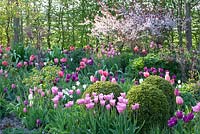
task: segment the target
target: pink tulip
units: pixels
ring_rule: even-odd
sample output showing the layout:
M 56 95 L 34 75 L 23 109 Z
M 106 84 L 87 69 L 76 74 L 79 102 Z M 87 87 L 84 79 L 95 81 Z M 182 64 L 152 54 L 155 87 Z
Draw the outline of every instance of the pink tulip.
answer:
M 94 100 L 93 98 L 94 103 L 98 103 L 98 96 L 94 96 Z
M 24 63 L 24 66 L 26 66 L 28 65 L 28 62 L 24 61 L 23 65 Z
M 95 104 L 91 102 L 91 103 L 86 104 L 86 108 L 89 109 L 90 109 L 94 108 Z
M 53 104 L 58 104 L 59 100 L 59 96 L 57 95 L 51 100 L 55 103 Z
M 119 106 L 125 110 L 126 108 L 126 104 L 124 103 L 117 102 L 117 106 Z
M 124 104 L 128 104 L 128 99 L 125 99 L 124 97 L 123 102 Z
M 103 94 L 99 94 L 99 100 L 103 100 L 104 99 L 104 95 Z
M 64 77 L 64 72 L 63 71 L 59 71 L 58 73 L 59 77 L 62 77 L 60 78 Z
M 103 70 L 98 70 L 98 73 L 101 75 L 103 75 Z
M 104 95 L 104 99 L 107 100 L 111 100 L 112 98 L 110 97 L 112 97 L 109 93 L 108 95 Z
M 29 58 L 30 62 L 33 62 L 35 60 L 35 56 L 33 55 L 32 54 Z
M 96 80 L 94 76 L 92 76 L 94 75 L 90 76 L 90 81 L 94 83 L 95 81 L 96 83 Z
M 2 61 L 2 65 L 4 66 L 8 66 L 8 62 L 6 61 Z
M 116 101 L 117 100 L 113 99 L 109 101 L 111 106 L 115 106 L 116 102 Z
M 62 99 L 63 97 L 63 92 L 58 92 L 59 99 Z
M 57 108 L 58 106 L 58 104 L 54 104 L 54 108 Z
M 101 81 L 106 81 L 106 78 L 103 74 L 101 77 Z
M 107 104 L 106 107 L 107 110 L 110 110 L 111 109 L 111 105 L 109 104 Z
M 169 81 L 170 83 L 170 79 L 171 79 L 169 75 L 169 72 L 166 72 L 165 76 L 165 80 Z
M 111 82 L 113 83 L 117 83 L 116 79 L 114 78 L 112 78 Z
M 176 102 L 178 105 L 182 105 L 184 102 L 181 96 L 176 96 Z
M 200 108 L 197 104 L 196 106 L 192 107 L 193 112 L 197 112 L 196 113 L 200 112 Z
M 57 95 L 58 91 L 58 87 L 54 86 L 54 88 L 53 86 L 51 90 L 54 95 Z
M 73 101 L 69 101 L 66 105 L 65 103 L 65 107 L 68 108 L 72 107 L 74 104 L 74 102 Z
M 107 101 L 104 100 L 100 100 L 100 102 L 101 106 L 105 106 L 105 102 Z
M 176 82 L 175 81 L 174 79 L 171 79 L 170 82 L 172 85 Z
M 77 68 L 76 69 L 77 72 L 81 70 L 81 68 L 79 67 Z
M 58 64 L 59 61 L 58 58 L 54 58 L 54 63 L 57 64 Z
M 138 52 L 139 50 L 138 46 L 136 46 L 133 48 L 134 52 Z
M 120 95 L 124 98 L 126 98 L 126 93 L 120 93 Z
M 45 92 L 41 92 L 41 96 L 44 97 L 45 96 Z
M 93 92 L 92 91 L 92 96 L 97 96 L 97 93 Z
M 92 97 L 85 97 L 85 104 L 90 103 L 92 101 L 91 98 Z
M 74 91 L 75 90 L 70 90 L 68 91 L 69 95 L 73 95 Z
M 138 103 L 135 103 L 135 104 L 131 106 L 132 110 L 138 110 L 140 106 Z
M 65 58 L 61 58 L 60 61 L 62 63 L 66 63 L 67 61 L 67 59 Z
M 80 66 L 86 66 L 85 62 L 81 61 L 80 64 Z
M 179 96 L 180 94 L 179 90 L 177 88 L 174 90 L 174 94 L 175 96 Z
M 83 99 L 78 99 L 76 103 L 79 105 L 86 103 L 85 102 L 85 100 Z
M 81 90 L 79 89 L 77 89 L 76 92 L 77 95 L 80 95 L 81 94 Z
M 121 96 L 118 97 L 118 102 L 123 103 L 123 99 L 125 99 Z
M 15 89 L 16 87 L 15 83 L 14 85 L 13 83 L 11 86 L 12 89 Z
M 145 72 L 143 72 L 144 77 L 146 78 L 150 76 L 149 72 L 147 71 Z
M 23 108 L 23 112 L 26 113 L 27 111 L 27 109 L 25 108 Z
M 103 75 L 106 77 L 110 74 L 106 71 L 103 71 Z
M 21 68 L 23 65 L 22 61 L 21 63 L 20 61 L 17 65 L 18 68 Z

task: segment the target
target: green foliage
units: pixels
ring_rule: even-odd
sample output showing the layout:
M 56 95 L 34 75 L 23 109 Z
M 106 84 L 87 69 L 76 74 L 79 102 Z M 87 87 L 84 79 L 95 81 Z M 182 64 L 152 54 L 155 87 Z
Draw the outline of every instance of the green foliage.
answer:
M 25 134 L 23 133 L 28 134 L 38 134 L 42 133 L 38 130 L 29 130 L 22 128 L 8 128 L 2 131 L 3 133 L 4 134 Z
M 59 67 L 52 65 L 54 66 L 49 65 L 44 67 L 40 70 L 39 70 L 35 68 L 33 68 L 32 72 L 25 78 L 24 78 L 23 82 L 26 86 L 31 87 L 38 87 L 41 83 L 42 87 L 42 88 L 46 89 L 47 87 L 51 85 L 53 80 L 56 78 L 57 74 L 60 69 Z
M 7 103 L 3 96 L 3 95 L 0 94 L 0 119 L 5 115 L 6 111 L 6 107 Z
M 105 82 L 100 81 L 95 83 L 94 83 L 88 87 L 85 91 L 83 95 L 84 97 L 87 93 L 92 94 L 94 92 L 98 94 L 103 93 L 105 95 L 112 93 L 113 93 L 115 97 L 119 96 L 121 92 L 122 93 L 123 92 L 122 88 L 117 84 L 112 83 L 107 81 Z
M 179 78 L 180 76 L 180 65 L 174 61 L 169 61 L 165 60 L 158 55 L 159 54 L 149 53 L 147 56 L 143 57 L 135 58 L 134 60 L 130 61 L 128 68 L 128 72 L 133 74 L 133 76 L 138 77 L 139 70 L 140 71 L 142 71 L 144 67 L 148 67 L 148 68 L 152 67 L 159 68 L 163 68 L 170 71 L 171 72 L 172 72 L 178 76 Z
M 128 66 L 129 62 L 133 57 L 133 54 L 131 53 L 125 53 L 127 52 L 123 53 L 119 55 L 113 57 L 107 58 L 109 57 L 104 57 L 102 60 L 104 66 L 105 64 L 107 68 L 111 68 L 112 70 L 110 71 L 118 71 L 119 69 L 123 71 L 124 73 L 127 66 Z M 117 69 L 116 67 L 117 64 Z
M 142 82 L 142 85 L 141 83 L 142 88 L 147 89 L 152 87 L 150 86 L 155 86 L 155 87 L 163 92 L 167 98 L 168 102 L 170 106 L 170 114 L 173 115 L 176 107 L 175 98 L 173 91 L 174 91 L 173 87 L 172 86 L 169 82 L 162 78 L 158 76 L 151 76 L 147 78 Z
M 193 95 L 189 92 L 181 92 L 181 97 L 183 98 L 184 102 L 184 104 L 183 104 L 185 107 L 188 106 L 190 107 L 196 105 L 196 101 L 194 97 L 193 99 Z
M 193 99 L 197 100 L 195 101 L 200 101 L 200 82 L 196 82 L 194 83 L 182 84 L 181 88 L 180 89 L 181 93 L 190 93 Z
M 86 51 L 85 52 L 82 48 L 79 48 L 75 49 L 76 50 L 70 52 L 69 57 L 69 65 L 70 63 L 69 69 L 72 70 L 79 66 L 81 59 L 84 58 L 88 57 Z
M 134 86 L 128 91 L 127 98 L 129 101 L 128 105 L 129 107 L 130 108 L 132 104 L 137 103 L 141 104 L 140 105 L 140 108 L 137 113 L 137 116 L 138 122 L 140 125 L 144 123 L 144 127 L 143 125 L 142 131 L 148 131 L 152 126 L 156 126 L 157 125 L 162 128 L 164 126 L 165 126 L 167 121 L 169 117 L 169 111 L 170 107 L 166 97 L 163 92 L 156 87 L 157 86 L 152 86 L 147 89 L 143 89 L 143 87 L 141 86 Z M 132 109 L 131 112 L 132 114 Z
M 36 94 L 34 95 L 32 100 L 29 100 L 29 103 L 33 105 L 30 107 L 26 107 L 27 111 L 25 114 L 23 111 L 24 104 L 23 103 L 20 105 L 21 111 L 19 112 L 22 112 L 17 114 L 21 114 L 23 116 L 22 121 L 22 122 L 26 127 L 27 128 L 31 130 L 35 128 L 38 128 L 44 125 L 46 125 L 45 117 L 49 114 L 48 113 L 49 109 L 52 109 L 53 107 L 50 102 L 51 101 L 50 99 L 46 97 L 42 97 L 38 94 Z M 41 123 L 39 126 L 36 122 L 38 118 L 39 119 Z

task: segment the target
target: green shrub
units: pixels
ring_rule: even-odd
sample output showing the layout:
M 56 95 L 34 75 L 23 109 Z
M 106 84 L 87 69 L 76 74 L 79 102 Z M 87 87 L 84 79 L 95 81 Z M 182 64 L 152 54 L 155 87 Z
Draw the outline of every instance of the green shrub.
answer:
M 157 126 L 157 125 L 161 127 L 165 126 L 169 117 L 169 104 L 167 100 L 167 98 L 162 91 L 157 88 L 156 86 L 152 86 L 147 89 L 142 89 L 142 86 L 134 86 L 128 91 L 127 98 L 129 101 L 128 106 L 130 110 L 131 105 L 135 103 L 139 103 L 140 104 L 140 108 L 138 111 L 137 116 L 137 120 L 140 126 L 141 125 L 144 123 L 142 130 L 143 131 L 148 131 L 153 126 Z
M 121 93 L 123 92 L 122 88 L 117 84 L 112 83 L 108 81 L 104 82 L 100 81 L 101 82 L 97 82 L 89 86 L 85 91 L 83 95 L 84 96 L 88 93 L 90 94 L 94 92 L 98 94 L 102 93 L 106 95 L 112 93 L 113 93 L 115 97 L 118 97 L 120 94 Z
M 200 83 L 198 82 L 196 83 L 183 84 L 181 88 L 180 89 L 181 93 L 190 93 L 192 98 L 196 100 L 196 101 L 200 101 Z
M 47 86 L 54 86 L 52 85 L 51 85 L 53 80 L 54 80 L 57 75 L 59 70 L 60 70 L 60 67 L 55 66 L 51 66 L 49 65 L 44 67 L 40 70 L 39 70 L 35 68 L 33 70 L 30 75 L 23 80 L 23 82 L 26 86 L 30 88 L 34 87 L 38 87 L 41 83 L 43 89 L 47 89 Z
M 193 95 L 189 92 L 181 92 L 181 97 L 183 98 L 184 102 L 183 106 L 186 107 L 190 107 L 196 105 L 196 101 L 194 97 L 193 99 Z
M 169 61 L 165 60 L 159 56 L 160 55 L 150 53 L 149 55 L 148 53 L 148 55 L 144 57 L 140 57 L 133 60 L 129 62 L 129 64 L 127 68 L 128 68 L 128 73 L 135 74 L 132 76 L 136 77 L 140 76 L 138 75 L 139 71 L 142 71 L 144 67 L 148 67 L 149 68 L 153 67 L 158 68 L 163 68 L 170 71 L 171 72 L 172 72 L 177 75 L 178 78 L 180 78 L 181 74 L 180 75 L 181 70 L 180 72 L 180 66 L 177 62 L 173 61 Z
M 176 105 L 175 96 L 173 92 L 174 92 L 174 90 L 172 86 L 169 82 L 162 78 L 158 76 L 151 76 L 147 78 L 146 78 L 141 85 L 143 87 L 141 88 L 147 89 L 151 87 L 152 86 L 154 86 L 160 90 L 163 91 L 163 92 L 166 96 L 169 104 L 170 106 L 170 114 L 173 115 L 175 110 Z

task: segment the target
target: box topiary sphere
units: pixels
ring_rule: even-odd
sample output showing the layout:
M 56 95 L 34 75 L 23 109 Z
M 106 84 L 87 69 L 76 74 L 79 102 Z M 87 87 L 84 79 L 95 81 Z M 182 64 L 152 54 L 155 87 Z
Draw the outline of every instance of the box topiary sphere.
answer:
M 133 114 L 132 115 L 133 111 L 131 109 L 131 105 L 135 103 L 139 103 L 140 105 L 140 107 L 138 111 L 137 112 L 137 121 L 140 126 L 144 123 L 144 124 L 141 131 L 144 132 L 144 131 L 147 132 L 153 126 L 157 126 L 162 127 L 166 125 L 169 118 L 170 117 L 169 112 L 169 104 L 166 97 L 163 92 L 154 86 L 148 89 L 143 89 L 141 88 L 143 87 L 139 86 L 134 87 L 128 91 L 127 98 L 129 101 L 128 105 L 130 113 L 131 118 Z
M 142 82 L 142 84 L 141 85 L 143 89 L 147 89 L 147 88 L 151 87 L 151 85 L 155 86 L 159 89 L 163 91 L 163 92 L 166 96 L 170 106 L 170 115 L 173 115 L 175 111 L 176 107 L 176 103 L 175 98 L 173 86 L 167 81 L 164 79 L 158 76 L 151 76 L 147 78 Z
M 123 92 L 123 91 L 121 87 L 117 84 L 109 82 L 110 81 L 102 82 L 104 81 L 100 81 L 95 83 L 94 83 L 89 86 L 85 91 L 83 94 L 83 98 L 87 93 L 92 94 L 94 92 L 98 94 L 102 93 L 102 94 L 106 95 L 112 93 L 113 93 L 115 97 L 117 97 L 121 95 L 119 94 Z

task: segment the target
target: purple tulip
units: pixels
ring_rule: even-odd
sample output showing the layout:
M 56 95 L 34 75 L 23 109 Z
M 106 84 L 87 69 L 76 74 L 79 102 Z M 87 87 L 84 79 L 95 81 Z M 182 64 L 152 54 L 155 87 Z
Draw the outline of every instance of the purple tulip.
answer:
M 168 126 L 171 127 L 175 126 L 177 123 L 177 118 L 173 116 L 174 117 L 171 117 L 168 121 Z
M 176 116 L 178 119 L 182 119 L 183 117 L 183 112 L 182 111 L 178 111 L 176 112 Z

